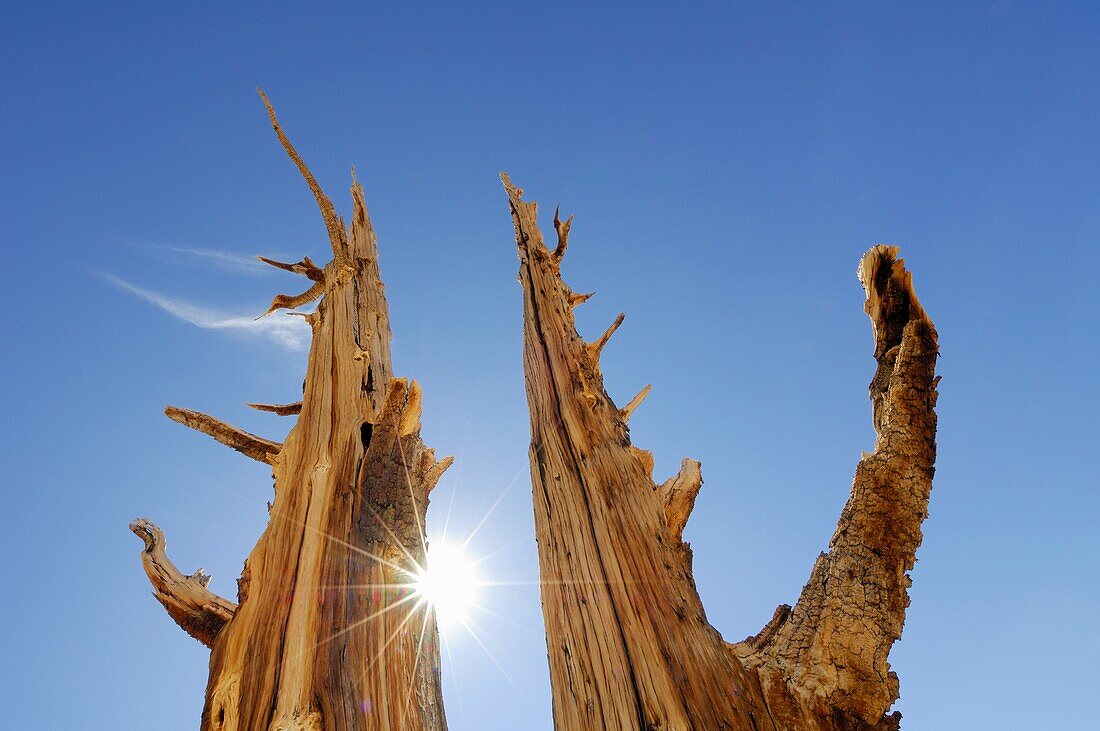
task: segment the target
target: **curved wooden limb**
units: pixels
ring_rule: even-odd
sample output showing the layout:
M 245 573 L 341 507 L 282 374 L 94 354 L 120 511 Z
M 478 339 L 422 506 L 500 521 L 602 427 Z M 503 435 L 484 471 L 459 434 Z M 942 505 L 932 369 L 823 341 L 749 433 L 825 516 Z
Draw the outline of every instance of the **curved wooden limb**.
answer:
M 183 575 L 166 556 L 166 542 L 162 530 L 147 519 L 138 518 L 129 527 L 145 544 L 141 555 L 143 567 L 154 589 L 154 596 L 165 608 L 176 623 L 190 635 L 208 647 L 212 647 L 215 639 L 221 629 L 232 617 L 237 608 L 236 604 L 213 593 L 206 588 L 210 578 L 201 568 L 189 576 Z
M 755 649 L 747 653 L 750 664 L 762 665 L 765 672 L 782 675 L 793 693 L 809 703 L 841 709 L 873 725 L 880 721 L 899 694 L 897 675 L 889 671 L 888 652 L 901 635 L 911 582 L 907 573 L 914 565 L 931 489 L 935 458 L 937 333 L 913 292 L 911 276 L 897 256 L 898 247 L 881 245 L 869 250 L 860 263 L 859 274 L 867 295 L 865 308 L 872 321 L 878 367 L 869 388 L 877 437 L 874 451 L 859 461 L 851 493 L 826 552 L 819 557 L 795 607 Z
M 165 415 L 174 421 L 211 436 L 217 441 L 257 461 L 272 464 L 282 448 L 282 444 L 268 440 L 237 428 L 227 423 L 197 411 L 169 406 L 165 410 Z
M 268 98 L 262 90 L 257 90 L 267 110 L 272 125 L 277 136 L 288 155 L 298 168 L 313 193 L 322 214 L 334 255 L 338 259 L 347 259 L 347 241 L 344 225 L 336 213 L 332 202 L 325 194 L 281 127 L 273 107 Z
M 325 286 L 323 281 L 318 281 L 307 290 L 301 294 L 292 296 L 281 294 L 276 295 L 268 309 L 256 319 L 261 319 L 281 308 L 292 309 L 302 306 L 318 299 L 324 294 Z

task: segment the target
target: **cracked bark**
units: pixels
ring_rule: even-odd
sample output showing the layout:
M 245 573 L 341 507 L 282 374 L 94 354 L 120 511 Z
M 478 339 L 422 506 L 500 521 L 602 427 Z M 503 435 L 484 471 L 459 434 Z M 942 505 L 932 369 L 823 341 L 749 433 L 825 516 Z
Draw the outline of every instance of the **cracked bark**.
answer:
M 599 358 L 622 316 L 594 343 L 585 343 L 577 333 L 572 309 L 590 296 L 574 294 L 559 274 L 572 219 L 554 218 L 558 241 L 553 251 L 545 245 L 537 223 L 537 208 L 502 174 L 516 233 L 524 304 L 524 363 L 532 436 L 530 459 L 555 725 L 559 729 L 897 729 L 900 714 L 885 715 L 898 695 L 898 684 L 885 659 L 900 633 L 908 600 L 906 592 L 928 500 L 934 463 L 936 333 L 915 295 L 896 247 L 876 246 L 863 257 L 859 271 L 874 332 L 878 369 L 870 387 L 877 438 L 875 451 L 859 462 L 851 496 L 827 552 L 821 555 L 795 608 L 781 607 L 761 632 L 743 643 L 727 644 L 707 621 L 691 574 L 691 550 L 680 538 L 702 483 L 699 463 L 685 458 L 679 474 L 658 486 L 652 479 L 653 455 L 632 445 L 626 422 L 649 388 L 620 410 L 605 392 Z
M 298 419 L 282 445 L 254 436 L 206 415 L 170 407 L 167 415 L 273 467 L 276 488 L 270 521 L 246 561 L 239 586 L 239 605 L 200 593 L 199 580 L 166 570 L 166 559 L 142 521 L 136 522 L 147 547 L 142 557 L 158 596 L 175 620 L 213 649 L 201 727 L 210 731 L 357 729 L 409 729 L 441 731 L 446 728 L 440 687 L 438 634 L 433 612 L 418 602 L 410 586 L 413 574 L 424 562 L 424 518 L 430 491 L 451 460 L 437 460 L 419 437 L 422 394 L 416 382 L 392 377 L 388 310 L 378 267 L 377 244 L 358 181 L 352 185 L 354 212 L 347 228 L 280 127 L 267 98 L 263 97 L 278 137 L 317 198 L 335 258 L 321 269 L 307 258 L 295 264 L 264 261 L 314 282 L 301 296 L 276 296 L 272 310 L 320 299 L 315 312 L 307 316 L 313 332 L 302 403 L 256 407 Z M 197 612 L 208 605 L 219 610 L 215 619 Z

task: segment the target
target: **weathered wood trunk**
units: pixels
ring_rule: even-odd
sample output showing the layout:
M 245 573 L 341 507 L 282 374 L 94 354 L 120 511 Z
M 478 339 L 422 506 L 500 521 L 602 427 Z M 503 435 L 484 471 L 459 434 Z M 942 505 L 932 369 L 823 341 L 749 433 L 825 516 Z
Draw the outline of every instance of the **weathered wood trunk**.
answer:
M 503 177 L 515 226 L 524 301 L 524 362 L 532 435 L 530 455 L 535 518 L 556 728 L 580 729 L 897 729 L 900 714 L 885 715 L 898 695 L 898 684 L 886 661 L 890 645 L 900 636 L 912 567 L 931 486 L 934 459 L 936 331 L 919 304 L 895 247 L 879 246 L 866 253 L 859 270 L 875 335 L 878 370 L 871 385 L 877 445 L 859 464 L 852 493 L 827 553 L 822 553 L 795 608 L 781 607 L 761 633 L 738 644 L 726 643 L 708 623 L 691 574 L 691 550 L 680 538 L 702 482 L 699 463 L 685 459 L 678 475 L 659 485 L 652 480 L 653 455 L 632 445 L 626 421 L 650 388 L 619 409 L 605 393 L 599 355 L 622 316 L 596 341 L 588 344 L 577 334 L 572 309 L 590 296 L 574 293 L 559 276 L 572 218 L 562 223 L 555 212 L 556 248 L 547 249 L 537 224 L 537 204 L 522 200 L 522 192 Z
M 284 444 L 267 441 L 197 412 L 168 407 L 167 415 L 273 467 L 276 491 L 269 524 L 245 563 L 237 606 L 208 592 L 205 575 L 182 576 L 164 556 L 162 533 L 145 520 L 131 526 L 147 543 L 142 559 L 159 598 L 183 629 L 213 648 L 201 727 L 210 731 L 265 731 L 369 729 L 445 730 L 440 682 L 438 636 L 434 615 L 411 587 L 425 560 L 424 520 L 429 493 L 451 460 L 438 461 L 420 439 L 421 390 L 416 383 L 392 377 L 388 310 L 379 273 L 376 239 L 358 182 L 353 185 L 354 213 L 347 228 L 280 128 L 270 105 L 264 97 L 276 133 L 314 192 L 323 215 L 335 258 L 321 269 L 307 258 L 295 264 L 268 263 L 309 278 L 314 284 L 300 296 L 277 296 L 268 312 L 320 300 L 314 313 L 305 316 L 314 331 L 301 404 L 254 406 L 283 415 L 299 415 Z

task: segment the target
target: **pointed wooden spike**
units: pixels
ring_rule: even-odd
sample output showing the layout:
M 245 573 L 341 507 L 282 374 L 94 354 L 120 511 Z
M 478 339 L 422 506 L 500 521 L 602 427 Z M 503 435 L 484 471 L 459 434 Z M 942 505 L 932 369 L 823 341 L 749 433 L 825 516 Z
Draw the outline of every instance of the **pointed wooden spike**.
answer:
M 254 409 L 271 413 L 281 416 L 298 415 L 301 411 L 303 402 L 299 401 L 291 404 L 277 404 L 247 403 L 246 405 Z
M 381 408 L 373 417 L 373 435 L 369 445 L 382 444 L 388 444 L 401 435 L 405 428 L 406 412 L 409 398 L 410 384 L 409 379 L 402 377 L 390 377 L 384 386 L 385 400 Z
M 268 440 L 237 428 L 227 423 L 197 411 L 169 406 L 165 410 L 165 415 L 174 421 L 211 436 L 217 441 L 257 461 L 272 464 L 282 448 L 282 444 Z
M 566 221 L 562 222 L 559 217 L 559 208 L 556 208 L 553 221 L 558 240 L 557 245 L 551 256 L 555 261 L 560 262 L 563 258 L 567 248 L 569 231 L 574 217 L 571 214 Z
M 262 90 L 256 89 L 266 108 L 272 125 L 277 136 L 288 155 L 298 168 L 313 193 L 322 214 L 334 255 L 338 259 L 346 259 L 346 233 L 331 201 L 325 194 L 281 127 L 272 104 Z
M 734 645 L 732 649 L 740 657 L 747 657 L 769 644 L 777 632 L 790 617 L 792 609 L 789 604 L 782 604 L 776 607 L 771 620 L 756 635 L 750 636 L 741 642 Z
M 651 384 L 642 388 L 624 407 L 620 409 L 620 416 L 624 422 L 629 420 L 630 414 L 646 399 L 652 388 Z
M 215 594 L 207 589 L 210 578 L 201 568 L 189 577 L 181 573 L 165 553 L 166 543 L 162 530 L 149 520 L 140 518 L 130 524 L 130 529 L 145 543 L 141 557 L 144 569 L 153 587 L 155 597 L 184 631 L 208 647 L 212 647 L 219 632 L 232 617 L 236 610 L 234 603 Z
M 425 483 L 431 489 L 435 487 L 446 470 L 454 463 L 454 456 L 447 456 L 434 464 L 428 471 L 425 476 Z
M 666 522 L 670 533 L 675 541 L 682 541 L 682 534 L 695 503 L 696 498 L 702 485 L 701 462 L 684 457 L 679 472 L 660 486 L 658 492 L 664 506 Z
M 524 192 L 521 188 L 519 188 L 512 183 L 507 173 L 501 170 L 500 174 L 500 178 L 510 198 L 517 200 L 522 199 Z
M 422 405 L 423 396 L 421 387 L 416 380 L 412 380 L 409 385 L 407 400 L 401 414 L 400 436 L 405 437 L 418 433 L 421 427 Z
M 598 356 L 608 341 L 625 319 L 625 313 L 620 313 L 615 320 L 601 336 L 598 340 L 588 346 L 591 352 L 594 356 Z
M 595 295 L 595 291 L 587 293 L 574 293 L 569 296 L 569 302 L 570 308 L 574 308 L 587 301 Z
M 308 256 L 295 263 L 285 263 L 262 256 L 256 256 L 259 260 L 274 267 L 290 272 L 303 275 L 316 282 L 324 282 L 324 277 L 323 269 L 319 268 Z
M 537 257 L 545 257 L 548 253 L 537 224 L 538 206 L 536 202 L 522 200 L 524 191 L 512 183 L 507 173 L 501 172 L 500 176 L 509 198 L 509 203 L 516 235 L 516 240 L 521 257 L 528 253 Z

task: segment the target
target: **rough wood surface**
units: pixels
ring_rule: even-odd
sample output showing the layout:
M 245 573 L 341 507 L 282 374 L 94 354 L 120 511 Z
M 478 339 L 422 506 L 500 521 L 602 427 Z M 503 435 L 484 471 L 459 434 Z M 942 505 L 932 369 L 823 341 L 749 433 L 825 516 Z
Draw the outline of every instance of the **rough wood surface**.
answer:
M 143 567 L 154 589 L 154 596 L 166 609 L 171 617 L 191 636 L 210 647 L 223 626 L 231 619 L 236 609 L 236 604 L 217 595 L 207 589 L 210 578 L 200 567 L 193 575 L 183 575 L 166 556 L 166 541 L 162 530 L 147 519 L 136 519 L 129 527 L 145 544 L 142 554 Z
M 928 500 L 934 459 L 936 334 L 916 299 L 895 247 L 876 246 L 864 258 L 860 270 L 876 340 L 878 368 L 871 390 L 879 439 L 874 453 L 860 462 L 852 495 L 827 554 L 822 555 L 794 611 L 782 607 L 757 637 L 731 646 L 708 624 L 691 573 L 691 551 L 680 537 L 703 481 L 698 461 L 684 459 L 680 473 L 658 486 L 652 479 L 653 455 L 631 444 L 626 420 L 641 399 L 618 409 L 605 392 L 598 356 L 623 319 L 621 315 L 595 343 L 585 343 L 576 330 L 572 309 L 590 296 L 574 294 L 559 275 L 572 217 L 563 225 L 555 212 L 556 247 L 548 249 L 537 224 L 537 208 L 502 174 L 516 231 L 524 305 L 524 362 L 532 435 L 530 460 L 555 724 L 558 729 L 896 729 L 899 717 L 884 715 L 897 695 L 897 682 L 885 665 L 889 647 L 900 634 L 907 598 L 905 592 Z
M 352 185 L 354 209 L 350 225 L 346 227 L 281 128 L 267 99 L 263 97 L 278 137 L 308 183 L 320 206 L 335 258 L 321 269 L 307 258 L 295 264 L 267 263 L 308 278 L 313 284 L 300 296 L 277 295 L 269 312 L 319 299 L 316 311 L 306 317 L 313 330 L 302 403 L 256 407 L 299 417 L 282 445 L 248 434 L 206 415 L 169 407 L 169 416 L 272 466 L 277 490 L 268 525 L 249 556 L 239 583 L 239 604 L 219 629 L 211 626 L 212 654 L 201 728 L 213 731 L 264 731 L 378 729 L 439 731 L 446 728 L 440 687 L 438 638 L 434 615 L 411 590 L 412 577 L 425 560 L 424 519 L 430 492 L 451 460 L 438 460 L 419 438 L 422 392 L 416 383 L 392 376 L 388 309 L 379 272 L 376 239 L 358 181 Z
M 865 308 L 873 323 L 877 369 L 870 386 L 876 442 L 874 451 L 859 461 L 850 497 L 842 512 L 828 551 L 819 557 L 797 603 L 775 630 L 744 659 L 759 669 L 768 684 L 783 682 L 807 705 L 841 710 L 868 721 L 882 717 L 899 696 L 898 677 L 889 670 L 888 654 L 893 642 L 901 637 L 915 553 L 922 540 L 921 525 L 927 513 L 935 461 L 937 333 L 913 292 L 911 279 L 895 246 L 876 246 L 863 257 L 858 272 L 867 294 Z

